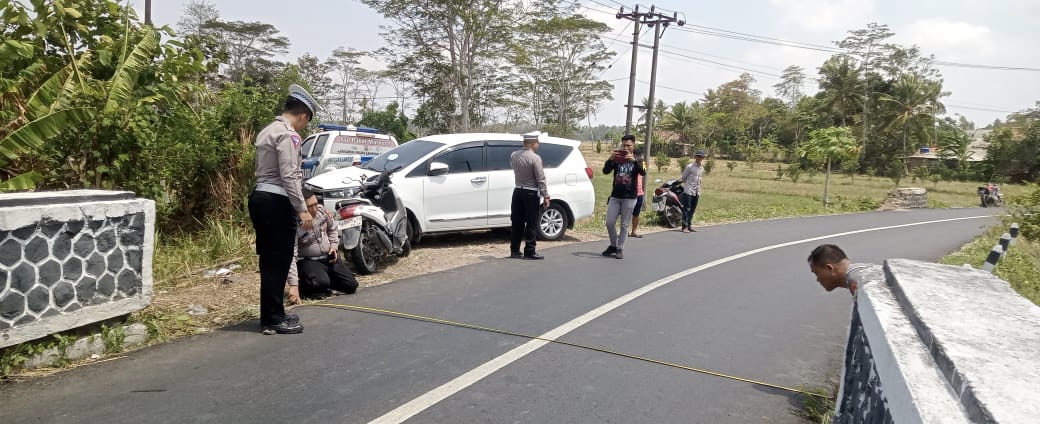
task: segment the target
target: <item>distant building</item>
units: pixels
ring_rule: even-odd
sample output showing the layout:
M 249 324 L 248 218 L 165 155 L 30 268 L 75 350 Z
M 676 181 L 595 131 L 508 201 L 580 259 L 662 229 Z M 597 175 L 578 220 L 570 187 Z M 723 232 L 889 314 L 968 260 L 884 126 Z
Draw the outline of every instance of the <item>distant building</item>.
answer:
M 977 129 L 969 132 L 972 140 L 968 147 L 969 155 L 968 162 L 980 162 L 986 159 L 989 142 L 984 139 L 993 131 L 990 129 Z M 940 159 L 939 150 L 939 146 L 926 146 L 918 149 L 917 152 L 909 157 L 909 168 L 915 168 L 921 166 L 926 166 L 931 163 Z

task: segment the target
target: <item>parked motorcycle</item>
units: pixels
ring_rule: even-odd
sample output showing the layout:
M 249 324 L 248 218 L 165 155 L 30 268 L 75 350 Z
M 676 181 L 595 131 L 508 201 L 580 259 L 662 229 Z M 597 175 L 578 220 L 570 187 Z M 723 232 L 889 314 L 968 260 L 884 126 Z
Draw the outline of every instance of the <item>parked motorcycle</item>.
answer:
M 1003 198 L 998 186 L 994 184 L 989 184 L 986 186 L 979 186 L 977 192 L 980 198 L 981 207 L 999 207 L 1003 205 Z
M 675 228 L 681 225 L 682 214 L 683 210 L 678 196 L 683 192 L 682 180 L 672 179 L 665 182 L 659 187 L 654 190 L 653 202 L 651 206 L 653 211 L 658 213 L 660 220 L 670 228 Z M 655 182 L 662 182 L 658 178 Z
M 404 165 L 391 165 L 398 158 L 398 154 L 390 154 L 382 173 L 370 177 L 363 182 L 361 191 L 357 197 L 338 202 L 336 206 L 340 219 L 338 223 L 343 249 L 349 250 L 356 271 L 361 274 L 371 274 L 377 272 L 381 262 L 393 257 L 406 257 L 411 252 L 409 223 L 406 210 L 391 181 L 392 174 L 400 170 Z

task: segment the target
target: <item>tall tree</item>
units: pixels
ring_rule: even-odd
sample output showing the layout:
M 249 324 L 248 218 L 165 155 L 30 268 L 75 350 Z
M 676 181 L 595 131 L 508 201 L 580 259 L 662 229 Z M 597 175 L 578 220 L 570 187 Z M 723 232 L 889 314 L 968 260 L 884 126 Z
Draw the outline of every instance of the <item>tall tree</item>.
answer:
M 823 201 L 825 207 L 829 205 L 829 181 L 831 173 L 832 165 L 857 156 L 859 147 L 849 128 L 843 127 L 831 127 L 811 132 L 808 139 L 802 145 L 800 151 L 801 156 L 825 163 L 826 174 Z
M 665 113 L 661 123 L 661 128 L 679 134 L 682 143 L 689 144 L 691 139 L 695 139 L 702 117 L 702 113 L 697 102 L 692 103 L 680 102 L 672 105 L 670 109 Z
M 835 55 L 828 59 L 819 69 L 819 87 L 821 91 L 823 112 L 837 114 L 840 118 L 840 125 L 844 127 L 848 126 L 848 116 L 856 111 L 857 100 L 863 98 L 863 79 L 849 57 L 844 55 Z
M 194 36 L 198 37 L 204 35 L 206 23 L 220 19 L 220 14 L 215 4 L 202 0 L 191 0 L 183 7 L 183 15 L 177 20 L 177 28 L 180 36 L 185 37 Z
M 901 127 L 902 133 L 902 153 L 905 171 L 909 171 L 906 156 L 909 152 L 907 148 L 907 139 L 912 126 L 917 133 L 919 141 L 926 142 L 930 139 L 934 140 L 934 136 L 929 134 L 928 130 L 933 128 L 934 116 L 939 113 L 944 113 L 945 109 L 938 97 L 943 95 L 940 83 L 927 80 L 916 74 L 905 74 L 893 85 L 891 94 L 883 94 L 880 100 L 896 105 L 896 112 L 886 124 L 885 128 Z M 919 119 L 923 117 L 930 119 Z
M 776 90 L 776 94 L 782 98 L 788 101 L 788 105 L 793 109 L 798 102 L 804 95 L 803 85 L 805 84 L 806 78 L 803 68 L 795 65 L 791 65 L 785 69 L 781 75 L 781 81 L 773 86 Z
M 335 96 L 337 86 L 329 76 L 333 69 L 334 63 L 328 60 L 324 61 L 315 56 L 306 53 L 298 58 L 296 64 L 302 77 L 307 83 L 310 93 L 319 104 L 320 108 L 318 115 L 319 120 L 324 120 L 328 121 L 333 120 L 334 116 L 331 111 L 330 104 Z
M 287 53 L 290 45 L 289 39 L 279 34 L 279 30 L 272 25 L 261 22 L 223 21 L 218 19 L 205 22 L 201 27 L 202 31 L 214 36 L 221 50 L 221 55 L 226 61 L 228 69 L 226 75 L 232 81 L 242 81 L 247 77 L 263 82 L 270 82 L 276 72 L 275 65 L 271 58 L 277 55 Z
M 383 34 L 390 47 L 384 51 L 399 76 L 413 84 L 419 93 L 432 108 L 437 108 L 445 119 L 444 126 L 454 132 L 467 131 L 479 125 L 482 118 L 481 111 L 501 102 L 496 92 L 504 87 L 505 82 L 499 79 L 499 64 L 503 61 L 517 24 L 525 15 L 522 10 L 524 2 L 517 0 L 439 0 L 420 2 L 401 0 L 361 0 L 366 4 L 385 16 L 391 23 Z
M 513 92 L 516 97 L 525 99 L 536 124 L 544 126 L 547 130 L 569 136 L 575 132 L 579 123 L 601 102 L 612 98 L 610 92 L 612 84 L 597 78 L 613 54 L 604 44 L 600 35 L 609 30 L 607 25 L 581 16 L 564 12 L 545 19 L 535 19 L 522 26 L 513 45 L 512 61 L 515 66 L 516 81 L 513 85 Z

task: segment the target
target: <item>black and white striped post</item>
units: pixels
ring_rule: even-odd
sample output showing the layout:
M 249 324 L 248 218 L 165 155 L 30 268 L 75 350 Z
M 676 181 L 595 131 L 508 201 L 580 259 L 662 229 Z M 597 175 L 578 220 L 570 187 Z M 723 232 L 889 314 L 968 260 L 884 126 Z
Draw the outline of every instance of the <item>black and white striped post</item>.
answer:
M 1019 224 L 1017 223 L 1013 223 L 1010 228 L 1011 243 L 1009 244 L 1013 245 L 1015 241 L 1016 241 L 1019 234 Z
M 981 269 L 987 272 L 992 273 L 996 265 L 1002 256 L 1004 252 L 1003 248 L 1000 244 L 996 244 L 991 250 L 985 262 L 982 264 Z
M 1012 237 L 1009 233 L 1004 233 L 1001 237 L 998 243 L 1002 250 L 1000 256 L 1001 260 L 1006 255 L 1011 243 Z

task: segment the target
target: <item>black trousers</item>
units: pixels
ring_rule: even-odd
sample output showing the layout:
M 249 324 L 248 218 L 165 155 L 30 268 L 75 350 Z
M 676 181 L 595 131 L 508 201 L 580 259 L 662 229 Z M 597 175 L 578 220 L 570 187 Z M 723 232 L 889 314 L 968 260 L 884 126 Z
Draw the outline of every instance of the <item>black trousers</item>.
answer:
M 355 293 L 358 286 L 358 282 L 353 274 L 341 261 L 338 257 L 335 259 L 315 260 L 303 259 L 296 262 L 299 275 L 299 291 L 301 297 L 311 298 L 325 296 L 331 294 L 330 290 L 335 290 L 349 294 Z
M 274 325 L 285 321 L 284 298 L 284 290 L 293 256 L 296 233 L 299 219 L 287 196 L 255 190 L 249 197 L 248 207 L 252 224 L 256 233 L 256 250 L 259 257 L 259 265 L 261 277 L 260 290 L 260 320 L 262 325 Z
M 524 254 L 536 254 L 537 230 L 539 224 L 540 202 L 540 197 L 537 191 L 515 188 L 513 194 L 511 204 L 511 239 L 510 250 L 511 254 L 520 253 L 521 240 L 525 241 Z

